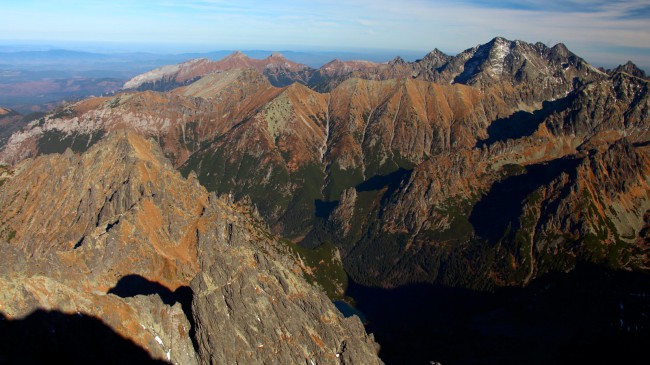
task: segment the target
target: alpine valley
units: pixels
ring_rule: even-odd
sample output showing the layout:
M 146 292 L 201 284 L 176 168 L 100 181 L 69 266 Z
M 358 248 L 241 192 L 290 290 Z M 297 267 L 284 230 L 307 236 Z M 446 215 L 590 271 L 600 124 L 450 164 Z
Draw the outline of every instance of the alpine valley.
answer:
M 650 80 L 631 62 L 611 70 L 597 69 L 559 43 L 552 47 L 498 38 L 450 57 L 436 49 L 413 63 L 398 57 L 387 63 L 334 60 L 317 69 L 288 60 L 278 53 L 255 60 L 238 51 L 218 61 L 198 59 L 158 68 L 130 79 L 119 93 L 62 105 L 49 114 L 25 118 L 10 110 L 0 109 L 2 184 L 0 191 L 0 236 L 4 262 L 0 269 L 0 341 L 0 361 L 22 359 L 36 363 L 55 353 L 66 359 L 128 361 L 156 360 L 183 363 L 402 364 L 406 363 L 481 364 L 639 362 L 650 337 Z M 343 300 L 365 314 L 365 329 L 357 315 L 345 319 L 330 300 Z M 76 337 L 86 332 L 97 333 L 98 340 Z M 29 350 L 30 344 L 45 343 L 41 352 Z

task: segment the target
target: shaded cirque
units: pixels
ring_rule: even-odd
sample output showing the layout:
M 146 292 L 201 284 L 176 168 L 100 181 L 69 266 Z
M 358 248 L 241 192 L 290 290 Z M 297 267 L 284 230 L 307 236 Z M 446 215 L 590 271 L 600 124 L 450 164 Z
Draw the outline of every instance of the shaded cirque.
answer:
M 523 213 L 524 200 L 531 194 L 541 187 L 551 182 L 563 173 L 568 173 L 573 177 L 575 177 L 577 167 L 582 160 L 578 158 L 563 158 L 544 163 L 526 166 L 525 173 L 509 177 L 501 181 L 494 183 L 488 192 L 474 207 L 468 219 L 473 226 L 476 234 L 494 244 L 506 234 L 514 235 L 520 227 L 519 219 Z
M 574 93 L 564 98 L 553 101 L 543 101 L 541 109 L 532 112 L 518 111 L 507 117 L 498 119 L 490 123 L 487 129 L 489 137 L 476 143 L 476 147 L 481 148 L 485 146 L 490 146 L 497 142 L 504 142 L 509 139 L 518 139 L 523 137 L 530 136 L 535 132 L 541 123 L 555 112 L 561 110 L 566 109 L 575 98 Z

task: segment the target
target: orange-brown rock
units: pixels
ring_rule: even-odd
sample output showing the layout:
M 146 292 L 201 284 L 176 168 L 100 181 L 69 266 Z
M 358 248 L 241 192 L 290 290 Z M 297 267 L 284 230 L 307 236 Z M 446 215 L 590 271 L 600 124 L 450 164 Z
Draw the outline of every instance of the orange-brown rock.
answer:
M 288 60 L 278 53 L 274 53 L 264 59 L 252 59 L 241 52 L 237 51 L 218 61 L 211 61 L 207 59 L 196 59 L 175 65 L 164 66 L 134 77 L 124 84 L 124 89 L 167 91 L 182 85 L 186 85 L 209 74 L 238 69 L 252 68 L 265 75 L 274 86 L 285 86 L 295 82 L 307 83 L 312 70 L 307 66 Z
M 209 194 L 193 176 L 185 180 L 171 165 L 155 142 L 130 131 L 114 130 L 80 156 L 68 150 L 63 154 L 53 154 L 23 161 L 0 188 L 0 234 L 4 263 L 0 269 L 0 311 L 12 320 L 18 320 L 37 309 L 54 310 L 71 315 L 96 317 L 121 336 L 134 342 L 155 358 L 178 363 L 253 361 L 282 357 L 282 362 L 295 363 L 317 358 L 326 363 L 335 363 L 338 355 L 355 362 L 379 363 L 374 343 L 365 333 L 358 319 L 344 319 L 325 295 L 305 280 L 296 254 L 269 234 L 249 211 Z M 203 301 L 208 296 L 218 298 L 224 302 Z M 315 343 L 308 334 L 323 340 Z M 272 336 L 279 329 L 284 335 Z
M 648 143 L 648 82 L 621 69 L 609 75 L 594 68 L 560 44 L 553 47 L 498 38 L 452 57 L 436 50 L 412 64 L 399 59 L 383 64 L 335 61 L 321 68 L 322 77 L 331 77 L 327 93 L 319 93 L 298 83 L 281 88 L 273 87 L 266 76 L 255 69 L 256 62 L 238 53 L 224 59 L 223 70 L 203 75 L 199 80 L 165 93 L 148 91 L 123 93 L 115 97 L 86 100 L 63 109 L 14 134 L 0 156 L 10 165 L 24 158 L 69 147 L 79 152 L 96 142 L 105 132 L 126 127 L 155 138 L 185 176 L 194 171 L 207 190 L 232 195 L 237 200 L 249 197 L 274 232 L 310 246 L 329 240 L 339 244 L 349 271 L 359 270 L 356 279 L 374 270 L 354 266 L 363 253 L 387 246 L 383 258 L 405 265 L 374 272 L 384 286 L 409 281 L 412 265 L 418 266 L 418 280 L 437 281 L 436 267 L 452 252 L 462 261 L 468 242 L 495 243 L 522 215 L 523 199 L 565 172 L 563 162 L 585 158 L 593 150 L 602 153 L 624 137 L 637 148 Z M 512 203 L 512 217 L 498 225 L 501 236 L 493 231 L 475 233 L 480 214 L 501 215 L 474 208 L 496 185 L 519 176 L 530 176 L 528 171 L 551 170 L 532 191 L 520 191 L 521 199 Z M 380 238 L 384 232 L 401 235 L 399 239 Z M 408 253 L 417 259 L 402 260 Z M 344 239 L 331 234 L 344 232 Z M 367 218 L 368 211 L 379 215 Z

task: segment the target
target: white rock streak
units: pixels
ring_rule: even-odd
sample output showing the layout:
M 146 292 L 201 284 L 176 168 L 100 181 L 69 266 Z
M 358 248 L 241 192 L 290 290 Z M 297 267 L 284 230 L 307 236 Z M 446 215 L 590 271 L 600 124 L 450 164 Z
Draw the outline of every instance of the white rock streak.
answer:
M 509 45 L 507 41 L 501 39 L 497 39 L 494 46 L 490 61 L 490 68 L 494 76 L 499 76 L 503 75 L 505 58 L 510 54 L 510 49 Z
M 165 77 L 169 77 L 175 75 L 185 68 L 190 67 L 197 63 L 205 61 L 207 59 L 195 59 L 180 64 L 172 65 L 167 65 L 147 72 L 136 76 L 131 79 L 124 84 L 123 89 L 133 89 L 138 87 L 145 83 L 159 81 Z

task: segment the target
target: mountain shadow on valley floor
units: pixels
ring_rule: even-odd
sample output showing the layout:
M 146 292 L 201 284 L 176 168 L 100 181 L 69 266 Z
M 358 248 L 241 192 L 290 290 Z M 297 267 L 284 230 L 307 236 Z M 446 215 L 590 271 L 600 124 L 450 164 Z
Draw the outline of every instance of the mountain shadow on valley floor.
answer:
M 490 146 L 497 142 L 503 142 L 509 139 L 517 139 L 532 135 L 537 129 L 542 122 L 554 112 L 566 108 L 574 98 L 572 94 L 565 98 L 552 101 L 546 101 L 542 103 L 542 108 L 533 112 L 518 111 L 507 117 L 498 119 L 492 122 L 487 128 L 488 138 L 477 142 L 476 147 L 481 148 L 485 146 Z
M 412 172 L 412 170 L 401 168 L 385 175 L 376 175 L 362 182 L 355 186 L 357 192 L 377 191 L 383 189 L 387 189 L 383 196 L 383 200 L 389 198 L 397 189 L 401 183 L 409 178 Z M 315 218 L 327 219 L 340 202 L 338 200 L 334 201 L 325 201 L 317 198 L 314 202 Z
M 172 292 L 170 289 L 156 282 L 151 281 L 139 275 L 131 274 L 121 278 L 113 288 L 109 289 L 108 294 L 113 294 L 123 298 L 133 297 L 139 295 L 158 295 L 164 304 L 172 306 L 177 303 L 180 303 L 183 311 L 190 324 L 189 334 L 196 351 L 199 347 L 195 337 L 196 329 L 192 309 L 193 292 L 189 286 L 181 286 Z
M 167 364 L 166 362 L 152 359 L 146 351 L 131 341 L 122 337 L 105 324 L 100 319 L 84 314 L 68 314 L 56 311 L 37 310 L 23 319 L 8 319 L 0 312 L 0 364 L 155 364 Z
M 386 188 L 388 189 L 385 195 L 390 196 L 399 186 L 402 181 L 408 180 L 412 172 L 412 170 L 400 168 L 386 175 L 376 175 L 357 185 L 355 188 L 357 192 L 361 192 L 379 190 Z
M 355 299 L 357 308 L 366 315 L 368 333 L 373 333 L 381 348 L 380 356 L 386 364 L 427 364 L 431 361 L 457 365 L 472 364 L 611 364 L 616 363 L 643 364 L 647 362 L 647 345 L 650 341 L 650 275 L 612 270 L 592 264 L 581 264 L 571 273 L 550 273 L 525 288 L 506 288 L 491 292 L 482 292 L 436 285 L 416 284 L 391 289 L 371 288 L 351 282 L 345 294 Z
M 582 160 L 575 158 L 562 158 L 539 164 L 526 166 L 523 174 L 515 175 L 494 183 L 486 195 L 475 205 L 470 214 L 469 219 L 477 235 L 494 244 L 503 238 L 507 238 L 506 234 L 513 236 L 520 227 L 519 219 L 523 212 L 524 200 L 537 189 L 551 182 L 563 173 L 568 173 L 573 180 L 576 174 L 576 169 Z M 568 191 L 560 195 L 565 195 Z
M 314 216 L 312 228 L 300 243 L 301 246 L 311 249 L 315 248 L 327 241 L 335 242 L 341 239 L 335 233 L 337 230 L 336 224 L 329 220 L 331 214 L 340 204 L 339 200 L 328 201 L 317 199 L 314 202 Z M 385 175 L 376 175 L 354 186 L 355 190 L 359 193 L 368 192 L 380 192 L 382 206 L 394 194 L 402 183 L 410 178 L 412 171 L 404 168 L 397 168 L 399 169 Z M 383 214 L 383 210 L 380 210 L 379 217 Z
M 340 201 L 326 201 L 319 199 L 315 199 L 314 204 L 315 218 L 327 219 L 333 211 L 338 205 Z

